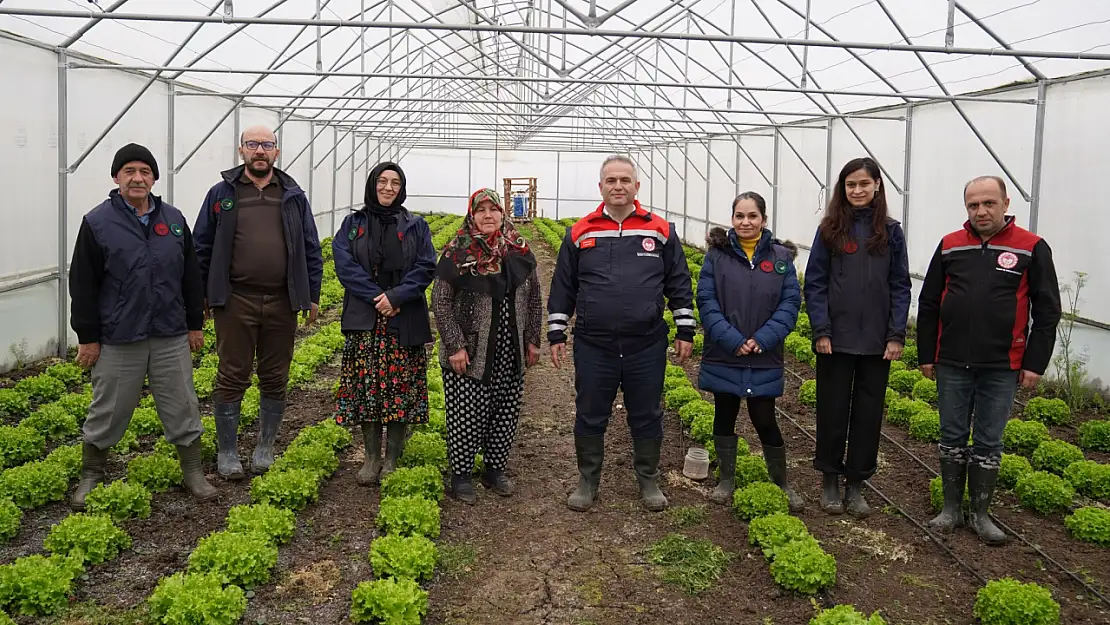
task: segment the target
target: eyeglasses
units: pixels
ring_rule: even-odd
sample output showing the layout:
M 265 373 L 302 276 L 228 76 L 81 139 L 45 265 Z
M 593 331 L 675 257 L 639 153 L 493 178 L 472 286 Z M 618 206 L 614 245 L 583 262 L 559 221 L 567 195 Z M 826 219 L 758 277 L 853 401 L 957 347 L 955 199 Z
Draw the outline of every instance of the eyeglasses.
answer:
M 242 145 L 250 150 L 257 150 L 260 146 L 266 151 L 271 151 L 275 149 L 277 145 L 274 141 L 266 141 L 262 142 L 256 141 L 246 141 Z
M 378 187 L 389 187 L 396 190 L 401 188 L 401 184 L 400 180 L 395 180 L 387 178 L 380 178 L 376 181 Z

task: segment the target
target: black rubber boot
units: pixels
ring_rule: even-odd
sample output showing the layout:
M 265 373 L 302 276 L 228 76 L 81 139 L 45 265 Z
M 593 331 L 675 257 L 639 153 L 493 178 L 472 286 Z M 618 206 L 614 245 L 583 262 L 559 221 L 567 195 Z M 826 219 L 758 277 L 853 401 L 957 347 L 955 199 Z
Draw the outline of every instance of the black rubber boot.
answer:
M 955 528 L 963 525 L 964 519 L 962 507 L 965 490 L 967 483 L 967 462 L 955 459 L 942 458 L 940 462 L 944 502 L 942 511 L 927 523 L 931 530 L 945 533 L 950 532 Z
M 582 512 L 588 511 L 597 500 L 604 457 L 604 435 L 575 436 L 575 443 L 577 463 L 579 474 L 579 484 L 576 490 L 568 497 L 567 504 L 571 510 Z
M 985 543 L 993 546 L 1005 544 L 1008 540 L 1008 536 L 992 522 L 989 516 L 989 508 L 993 495 L 998 473 L 998 467 L 988 468 L 971 461 L 967 466 L 967 480 L 971 506 L 969 517 L 970 525 Z
M 845 510 L 852 516 L 858 519 L 863 519 L 868 517 L 871 511 L 867 503 L 862 494 L 863 485 L 862 481 L 857 481 L 847 480 L 845 490 Z
M 386 430 L 387 437 L 386 446 L 386 455 L 384 464 L 380 475 L 383 480 L 396 469 L 400 458 L 403 453 L 407 434 L 407 423 L 387 423 Z
M 718 484 L 710 494 L 710 500 L 715 503 L 732 506 L 735 484 L 735 465 L 736 461 L 738 437 L 734 436 L 714 436 L 714 446 L 717 457 L 719 472 Z
M 367 486 L 377 483 L 382 466 L 381 442 L 382 438 L 382 424 L 378 422 L 363 422 L 360 427 L 363 436 L 365 461 L 363 466 L 357 474 L 356 481 L 359 485 Z
M 658 485 L 658 480 L 661 474 L 659 467 L 662 439 L 633 439 L 633 447 L 634 455 L 633 464 L 639 486 L 643 504 L 647 510 L 655 512 L 662 511 L 666 508 L 668 502 Z
M 778 486 L 788 495 L 789 512 L 796 513 L 804 510 L 804 499 L 793 490 L 788 481 L 786 462 L 786 446 L 776 447 L 763 445 L 764 460 L 772 482 Z
M 71 499 L 71 507 L 77 511 L 84 511 L 86 497 L 96 486 L 104 481 L 108 450 L 101 450 L 94 445 L 84 442 L 82 448 L 82 470 L 78 486 Z
M 493 469 L 487 468 L 483 473 L 481 479 L 482 484 L 497 494 L 504 497 L 508 497 L 513 494 L 514 488 L 513 484 L 502 470 Z
M 833 473 L 823 473 L 822 488 L 821 509 L 825 512 L 832 515 L 838 515 L 844 513 L 844 507 L 840 492 L 840 478 L 839 474 Z
M 240 480 L 244 478 L 245 474 L 239 457 L 237 445 L 238 441 L 238 430 L 240 419 L 240 402 L 233 403 L 216 403 L 214 407 L 214 418 L 216 426 L 218 453 L 217 460 L 218 473 L 227 480 Z
M 190 446 L 176 446 L 179 461 L 183 474 L 183 484 L 193 497 L 201 501 L 207 501 L 213 499 L 217 496 L 217 489 L 208 482 L 201 467 L 201 441 L 199 436 Z
M 451 480 L 451 486 L 450 493 L 452 497 L 468 504 L 473 504 L 476 500 L 476 493 L 470 475 L 453 474 Z
M 281 425 L 285 408 L 285 402 L 281 400 L 275 400 L 263 397 L 260 401 L 260 426 L 259 437 L 252 458 L 252 473 L 259 474 L 266 472 L 274 461 L 274 444 Z

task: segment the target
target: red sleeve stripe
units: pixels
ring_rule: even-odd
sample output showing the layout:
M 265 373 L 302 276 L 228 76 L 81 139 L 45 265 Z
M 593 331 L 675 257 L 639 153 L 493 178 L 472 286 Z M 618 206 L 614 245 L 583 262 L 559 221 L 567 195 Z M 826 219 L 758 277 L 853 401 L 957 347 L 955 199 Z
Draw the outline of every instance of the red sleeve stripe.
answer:
M 1016 307 L 1014 324 L 1012 331 L 1011 349 L 1009 351 L 1010 365 L 1013 370 L 1021 370 L 1026 343 L 1026 332 L 1029 321 L 1029 305 L 1028 292 L 1029 288 L 1028 273 L 1022 275 L 1016 295 Z

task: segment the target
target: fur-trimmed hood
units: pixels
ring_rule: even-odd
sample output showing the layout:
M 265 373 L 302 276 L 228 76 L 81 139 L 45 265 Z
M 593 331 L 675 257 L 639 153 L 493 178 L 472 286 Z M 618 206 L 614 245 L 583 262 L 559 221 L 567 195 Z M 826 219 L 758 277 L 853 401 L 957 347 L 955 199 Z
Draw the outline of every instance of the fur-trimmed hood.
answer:
M 729 235 L 729 231 L 721 227 L 712 227 L 706 237 L 707 245 L 711 248 L 717 248 L 727 250 L 732 247 Z M 796 244 L 789 240 L 783 241 L 772 236 L 772 243 L 784 247 L 790 251 L 792 259 L 797 259 L 798 249 Z

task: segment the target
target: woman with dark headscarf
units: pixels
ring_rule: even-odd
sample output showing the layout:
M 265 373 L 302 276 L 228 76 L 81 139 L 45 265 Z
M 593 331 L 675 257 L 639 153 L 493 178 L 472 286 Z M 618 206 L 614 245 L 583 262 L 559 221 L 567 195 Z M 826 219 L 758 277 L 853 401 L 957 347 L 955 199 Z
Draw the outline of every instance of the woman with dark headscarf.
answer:
M 336 275 L 345 288 L 342 329 L 347 338 L 343 352 L 335 419 L 338 424 L 360 424 L 365 444 L 365 462 L 357 477 L 358 484 L 371 485 L 394 470 L 405 445 L 407 425 L 428 422 L 425 344 L 433 342 L 425 296 L 435 268 L 435 254 L 427 221 L 405 209 L 406 179 L 401 167 L 388 161 L 373 168 L 366 183 L 364 208 L 346 216 L 332 243 Z M 388 432 L 384 468 L 381 456 L 382 423 Z
M 490 189 L 482 189 L 471 195 L 466 221 L 446 248 L 436 268 L 432 300 L 441 343 L 440 354 L 445 388 L 448 456 L 452 472 L 451 496 L 471 504 L 476 498 L 471 479 L 476 453 L 482 452 L 485 469 L 480 481 L 500 496 L 510 496 L 514 487 L 504 472 L 515 434 L 523 388 L 525 366 L 533 366 L 538 361 L 543 312 L 536 259 L 523 238 L 505 214 L 498 194 Z

